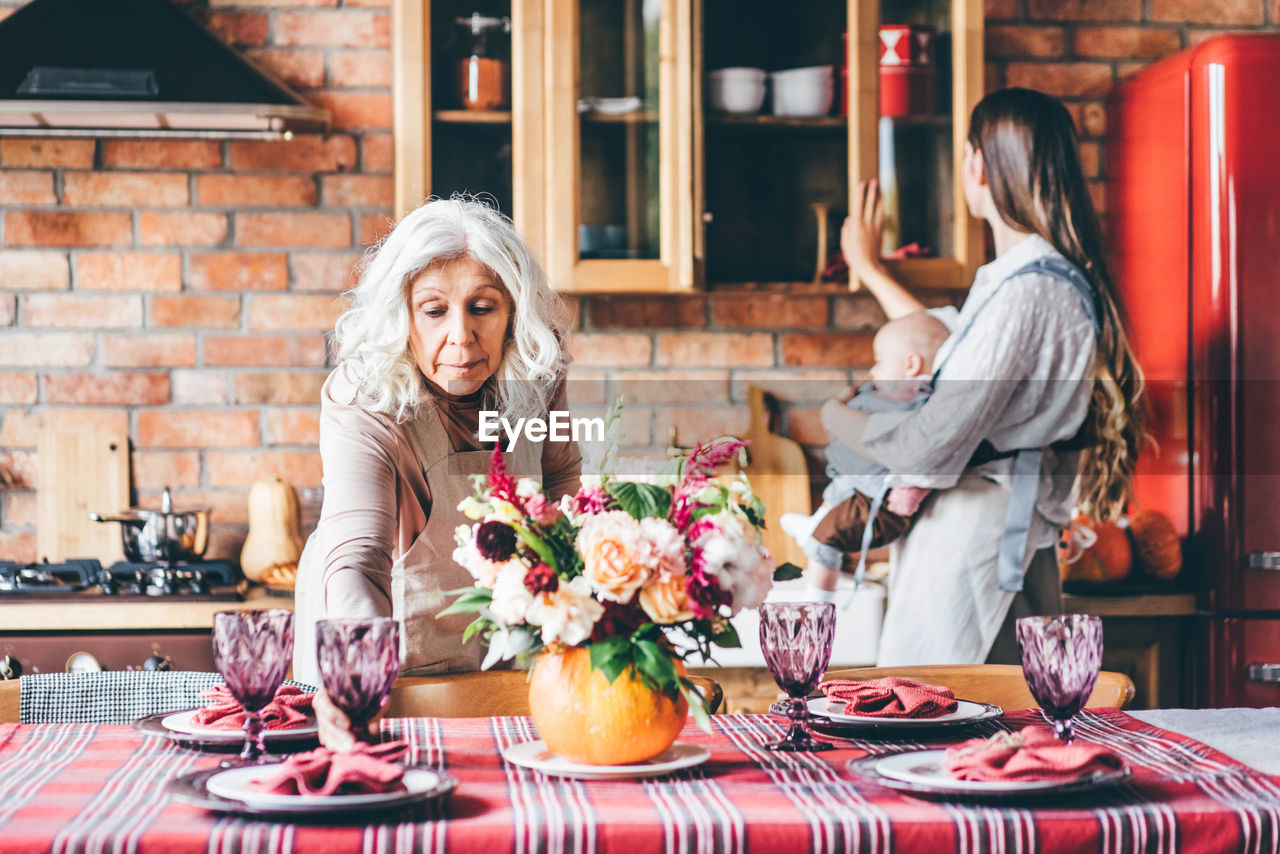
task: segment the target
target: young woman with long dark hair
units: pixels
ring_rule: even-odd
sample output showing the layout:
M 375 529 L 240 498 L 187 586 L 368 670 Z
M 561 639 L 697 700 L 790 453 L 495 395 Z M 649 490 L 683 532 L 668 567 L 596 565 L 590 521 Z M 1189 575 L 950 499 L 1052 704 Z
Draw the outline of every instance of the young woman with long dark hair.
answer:
M 1122 315 L 1105 261 L 1099 227 L 1079 161 L 1072 118 L 1057 98 L 1016 87 L 988 94 L 972 112 L 962 178 L 969 211 L 992 228 L 996 259 L 979 269 L 960 314 L 943 317 L 953 332 L 938 354 L 933 395 L 909 415 L 865 415 L 832 400 L 822 410 L 827 431 L 891 469 L 890 486 L 924 486 L 935 490 L 917 512 L 913 526 L 893 550 L 889 598 L 879 657 L 880 665 L 1017 661 L 1012 629 L 1015 617 L 1060 611 L 1060 586 L 1054 546 L 1075 508 L 1097 521 L 1117 518 L 1130 495 L 1135 464 L 1144 441 L 1145 403 L 1143 377 L 1124 332 Z M 861 207 L 846 223 L 841 242 L 854 277 L 866 285 L 891 319 L 925 307 L 889 275 L 878 257 L 883 214 L 875 181 L 860 185 Z

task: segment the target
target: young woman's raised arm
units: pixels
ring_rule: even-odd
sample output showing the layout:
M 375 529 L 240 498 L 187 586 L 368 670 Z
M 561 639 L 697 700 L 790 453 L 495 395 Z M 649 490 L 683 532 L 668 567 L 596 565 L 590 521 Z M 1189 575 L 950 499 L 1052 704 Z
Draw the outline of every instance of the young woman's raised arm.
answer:
M 860 181 L 855 197 L 856 211 L 846 219 L 841 232 L 841 248 L 850 271 L 850 290 L 857 290 L 861 281 L 872 294 L 890 320 L 922 310 L 926 306 L 890 276 L 880 257 L 881 238 L 883 227 L 883 202 L 877 180 Z

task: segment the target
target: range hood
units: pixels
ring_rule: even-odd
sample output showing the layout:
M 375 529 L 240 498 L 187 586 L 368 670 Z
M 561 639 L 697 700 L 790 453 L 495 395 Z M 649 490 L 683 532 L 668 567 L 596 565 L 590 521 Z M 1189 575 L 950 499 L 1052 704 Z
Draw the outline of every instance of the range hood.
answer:
M 250 137 L 286 138 L 296 132 L 315 132 L 327 129 L 329 111 L 309 105 L 289 87 L 247 61 L 168 0 L 32 0 L 0 23 L 0 136 Z

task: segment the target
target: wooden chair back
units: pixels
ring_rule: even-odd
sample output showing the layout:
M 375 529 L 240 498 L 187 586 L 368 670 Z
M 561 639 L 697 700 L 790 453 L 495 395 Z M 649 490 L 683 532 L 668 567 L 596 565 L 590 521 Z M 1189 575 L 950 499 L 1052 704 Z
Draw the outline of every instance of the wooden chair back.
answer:
M 20 719 L 20 681 L 16 679 L 0 681 L 0 723 L 18 723 Z
M 474 717 L 529 715 L 527 672 L 517 670 L 506 670 L 399 678 L 393 688 L 384 714 L 388 717 Z M 713 713 L 719 709 L 723 696 L 720 685 L 708 677 L 690 676 L 691 680 L 711 699 L 711 709 Z
M 847 669 L 827 671 L 825 679 L 872 680 L 890 676 L 895 676 L 950 688 L 958 698 L 995 704 L 1007 710 L 1040 708 L 1026 684 L 1020 665 L 979 665 L 935 665 Z M 1132 700 L 1135 690 L 1134 684 L 1128 676 L 1119 672 L 1101 671 L 1086 708 L 1123 708 Z

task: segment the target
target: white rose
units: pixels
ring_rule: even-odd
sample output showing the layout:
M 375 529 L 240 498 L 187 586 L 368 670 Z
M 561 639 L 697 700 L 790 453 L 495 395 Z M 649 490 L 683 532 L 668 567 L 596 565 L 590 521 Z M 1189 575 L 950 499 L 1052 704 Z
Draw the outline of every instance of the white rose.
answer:
M 500 566 L 493 588 L 493 595 L 489 610 L 503 623 L 508 626 L 516 625 L 524 622 L 529 608 L 534 598 L 524 585 L 524 577 L 528 570 L 527 566 L 517 559 L 511 559 Z
M 541 626 L 543 642 L 549 644 L 557 640 L 569 646 L 577 645 L 588 639 L 595 624 L 605 612 L 603 606 L 591 597 L 591 586 L 585 577 L 579 576 L 566 584 L 562 582 L 554 593 L 544 593 L 535 598 L 526 613 L 526 619 L 532 624 Z
M 517 496 L 524 498 L 530 498 L 541 492 L 541 484 L 539 480 L 532 478 L 520 478 L 517 483 L 516 492 Z

